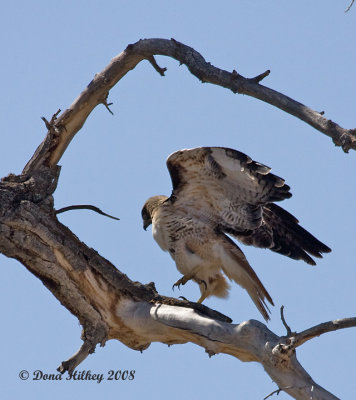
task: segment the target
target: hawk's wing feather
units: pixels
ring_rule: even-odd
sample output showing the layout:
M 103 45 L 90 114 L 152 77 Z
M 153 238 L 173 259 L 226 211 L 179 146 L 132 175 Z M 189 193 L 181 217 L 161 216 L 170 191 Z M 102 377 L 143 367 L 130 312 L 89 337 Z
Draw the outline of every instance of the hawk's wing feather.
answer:
M 307 253 L 319 258 L 322 257 L 321 253 L 327 253 L 331 251 L 331 249 L 317 239 L 311 234 L 298 224 L 298 220 L 292 215 L 282 208 L 274 204 L 270 204 L 264 208 L 264 218 L 266 222 L 273 229 L 273 238 L 274 246 L 270 248 L 272 250 L 290 257 L 294 259 L 302 259 L 311 265 L 315 265 L 315 262 Z
M 173 190 L 171 198 L 177 205 L 189 210 L 190 214 L 209 221 L 221 231 L 228 233 L 239 239 L 244 243 L 272 250 L 295 259 L 302 259 L 309 264 L 315 265 L 314 261 L 307 253 L 319 258 L 323 252 L 331 252 L 330 248 L 321 242 L 299 225 L 298 221 L 294 216 L 272 202 L 279 201 L 291 197 L 290 188 L 282 178 L 270 173 L 270 168 L 253 160 L 243 153 L 232 149 L 220 147 L 202 147 L 193 149 L 177 151 L 168 157 L 167 164 L 173 182 Z
M 290 188 L 283 179 L 269 172 L 270 168 L 253 160 L 243 153 L 232 149 L 220 147 L 202 147 L 193 149 L 177 151 L 168 157 L 167 164 L 172 180 L 173 186 L 172 198 L 190 208 L 190 211 L 201 217 L 207 218 L 221 226 L 241 231 L 255 229 L 262 224 L 262 205 L 275 201 L 279 201 L 291 197 Z
M 296 260 L 303 260 L 311 265 L 316 265 L 315 261 L 308 255 L 308 253 L 316 257 L 321 258 L 321 253 L 327 253 L 332 250 L 317 239 L 305 229 L 299 225 L 299 221 L 291 214 L 282 208 L 275 204 L 267 204 L 263 209 L 263 222 L 260 227 L 244 235 L 235 234 L 234 232 L 229 232 L 235 237 L 245 244 L 263 248 L 267 248 Z

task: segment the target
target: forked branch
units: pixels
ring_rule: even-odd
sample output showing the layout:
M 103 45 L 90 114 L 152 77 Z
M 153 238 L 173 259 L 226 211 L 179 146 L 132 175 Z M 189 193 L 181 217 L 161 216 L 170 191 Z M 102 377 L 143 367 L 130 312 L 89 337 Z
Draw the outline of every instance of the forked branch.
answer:
M 107 98 L 110 89 L 129 71 L 145 58 L 162 76 L 166 70 L 156 63 L 154 55 L 165 55 L 176 59 L 187 66 L 191 73 L 201 80 L 227 88 L 236 93 L 247 94 L 269 103 L 303 120 L 330 137 L 345 150 L 356 149 L 355 130 L 347 130 L 325 118 L 319 113 L 259 83 L 268 75 L 269 70 L 251 79 L 242 77 L 237 71 L 228 72 L 212 66 L 195 50 L 174 40 L 147 39 L 128 46 L 124 52 L 115 57 L 103 71 L 95 76 L 93 80 L 68 109 L 60 115 L 57 111 L 49 122 L 43 118 L 49 133 L 24 169 L 21 176 L 10 175 L 0 182 L 0 252 L 19 261 L 44 284 L 61 303 L 78 318 L 83 328 L 83 344 L 77 353 L 59 366 L 61 372 L 72 371 L 94 350 L 97 344 L 104 345 L 107 340 L 116 339 L 135 350 L 143 351 L 153 342 L 172 344 L 191 342 L 203 347 L 210 356 L 219 353 L 229 354 L 243 361 L 260 362 L 279 388 L 297 399 L 337 399 L 313 381 L 297 360 L 295 348 L 310 339 L 324 333 L 356 325 L 356 319 L 352 318 L 325 323 L 298 333 L 291 332 L 283 317 L 288 336 L 278 337 L 263 324 L 253 320 L 234 325 L 229 318 L 203 305 L 166 297 L 158 294 L 152 282 L 145 285 L 131 280 L 95 251 L 84 244 L 66 227 L 58 221 L 56 215 L 63 210 L 55 211 L 52 196 L 57 184 L 60 169 L 57 164 L 73 137 L 80 129 L 93 109 L 99 104 L 103 104 L 108 108 Z

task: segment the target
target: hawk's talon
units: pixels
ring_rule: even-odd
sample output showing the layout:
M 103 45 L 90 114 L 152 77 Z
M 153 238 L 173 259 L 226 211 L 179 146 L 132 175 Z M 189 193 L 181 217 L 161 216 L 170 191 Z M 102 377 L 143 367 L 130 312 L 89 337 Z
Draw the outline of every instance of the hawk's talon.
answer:
M 185 284 L 187 282 L 184 279 L 184 275 L 183 278 L 179 279 L 178 281 L 173 284 L 172 289 L 174 292 L 174 288 L 177 287 L 178 287 L 179 291 L 180 290 L 180 286 Z

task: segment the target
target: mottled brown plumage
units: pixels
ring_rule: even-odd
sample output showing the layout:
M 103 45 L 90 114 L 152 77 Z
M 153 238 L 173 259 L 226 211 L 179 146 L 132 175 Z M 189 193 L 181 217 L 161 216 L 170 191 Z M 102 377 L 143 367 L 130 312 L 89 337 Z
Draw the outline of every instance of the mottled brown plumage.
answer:
M 199 303 L 209 296 L 227 297 L 229 287 L 224 275 L 246 289 L 251 298 L 266 320 L 269 319 L 266 300 L 273 305 L 273 301 L 239 248 L 226 234 L 230 234 L 246 244 L 270 249 L 295 259 L 302 259 L 310 264 L 316 264 L 309 254 L 320 258 L 322 253 L 331 250 L 299 225 L 297 219 L 286 211 L 273 203 L 291 197 L 290 189 L 280 177 L 270 173 L 270 168 L 254 161 L 244 154 L 233 149 L 214 147 L 204 147 L 194 149 L 177 151 L 168 157 L 167 164 L 173 183 L 173 191 L 171 197 L 155 196 L 148 199 L 142 210 L 142 215 L 145 229 L 152 223 L 153 237 L 164 251 L 169 251 L 183 277 L 175 285 L 183 284 L 192 279 L 198 283 L 202 294 Z

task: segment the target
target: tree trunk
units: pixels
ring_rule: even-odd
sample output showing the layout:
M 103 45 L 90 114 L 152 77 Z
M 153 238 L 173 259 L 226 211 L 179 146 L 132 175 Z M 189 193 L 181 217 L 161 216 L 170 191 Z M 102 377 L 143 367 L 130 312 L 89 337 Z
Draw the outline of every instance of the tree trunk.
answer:
M 229 73 L 206 63 L 202 56 L 193 49 L 174 40 L 148 39 L 129 46 L 99 73 L 69 108 L 59 116 L 58 111 L 49 122 L 44 119 L 48 130 L 47 136 L 19 176 L 11 175 L 1 180 L 0 187 L 0 251 L 5 255 L 18 260 L 45 285 L 62 304 L 78 318 L 83 328 L 83 345 L 77 353 L 58 367 L 61 372 L 72 371 L 94 350 L 97 344 L 104 345 L 107 340 L 116 339 L 133 349 L 143 351 L 153 342 L 172 344 L 191 342 L 203 347 L 209 355 L 220 353 L 229 354 L 243 361 L 253 361 L 261 363 L 266 371 L 279 387 L 297 399 L 337 399 L 313 381 L 297 360 L 295 348 L 313 337 L 332 330 L 356 326 L 356 319 L 333 321 L 300 333 L 287 332 L 287 336 L 278 337 L 263 324 L 253 319 L 234 326 L 229 318 L 200 304 L 158 295 L 153 283 L 145 285 L 132 281 L 98 253 L 84 244 L 66 227 L 58 221 L 52 197 L 57 185 L 60 169 L 57 164 L 73 137 L 78 132 L 93 109 L 102 102 L 108 109 L 107 98 L 109 91 L 122 77 L 142 60 L 147 59 L 161 75 L 165 71 L 157 65 L 153 55 L 158 54 L 172 57 L 187 65 L 190 71 L 202 81 L 216 84 L 230 89 L 234 92 L 247 94 L 267 102 L 305 121 L 330 137 L 346 151 L 356 148 L 356 131 L 342 128 L 322 115 L 283 95 L 263 86 L 259 82 L 268 75 L 268 71 L 252 79 L 246 79 L 235 72 Z

